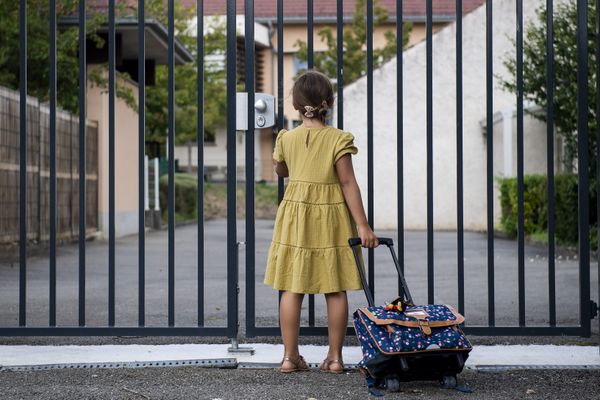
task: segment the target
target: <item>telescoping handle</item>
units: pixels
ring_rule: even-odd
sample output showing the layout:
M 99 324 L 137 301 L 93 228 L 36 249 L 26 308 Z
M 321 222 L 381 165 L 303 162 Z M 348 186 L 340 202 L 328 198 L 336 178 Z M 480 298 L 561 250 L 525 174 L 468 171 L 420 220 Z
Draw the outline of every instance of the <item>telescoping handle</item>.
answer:
M 413 301 L 403 274 L 400 268 L 393 246 L 393 239 L 385 237 L 376 237 L 379 243 L 387 246 L 392 256 L 400 281 L 399 296 L 412 305 Z M 348 239 L 348 243 L 352 249 L 362 284 L 369 306 L 375 306 L 373 294 L 370 289 L 367 282 L 364 269 L 361 264 L 358 254 L 357 246 L 361 244 L 362 242 L 361 238 L 356 237 Z

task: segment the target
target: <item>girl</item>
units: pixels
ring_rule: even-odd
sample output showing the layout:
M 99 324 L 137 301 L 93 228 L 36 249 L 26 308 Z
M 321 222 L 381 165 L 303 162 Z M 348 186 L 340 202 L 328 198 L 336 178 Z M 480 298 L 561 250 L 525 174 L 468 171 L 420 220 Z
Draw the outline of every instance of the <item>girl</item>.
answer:
M 347 290 L 362 290 L 361 282 L 348 241 L 350 237 L 360 236 L 363 247 L 377 247 L 378 242 L 366 219 L 359 188 L 354 177 L 351 155 L 357 153 L 353 135 L 325 124 L 325 119 L 333 104 L 333 89 L 328 77 L 311 69 L 297 78 L 292 90 L 293 106 L 301 113 L 302 124 L 290 131 L 282 129 L 277 136 L 273 156 L 276 173 L 281 177 L 290 177 L 289 182 L 276 216 L 273 238 L 269 250 L 264 282 L 283 292 L 280 301 L 280 324 L 284 345 L 284 355 L 279 371 L 284 372 L 307 370 L 308 366 L 299 352 L 298 341 L 301 305 L 305 293 L 325 293 L 327 306 L 329 350 L 327 356 L 320 366 L 321 371 L 339 373 L 343 371 L 342 351 L 348 320 Z

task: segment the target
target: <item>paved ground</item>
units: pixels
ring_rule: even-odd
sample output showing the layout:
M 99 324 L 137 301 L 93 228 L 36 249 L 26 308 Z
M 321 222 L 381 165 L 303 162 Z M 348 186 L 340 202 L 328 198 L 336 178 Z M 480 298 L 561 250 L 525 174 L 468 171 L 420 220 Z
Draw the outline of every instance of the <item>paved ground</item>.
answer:
M 225 369 L 205 369 L 192 367 L 170 368 L 71 370 L 55 370 L 28 372 L 0 372 L 0 387 L 3 399 L 107 399 L 258 399 L 272 400 L 277 399 L 359 399 L 376 398 L 368 395 L 363 379 L 357 371 L 339 375 L 326 374 L 315 371 L 285 375 L 272 370 Z M 452 390 L 441 389 L 435 382 L 415 382 L 404 384 L 402 393 L 386 394 L 385 399 L 410 399 L 421 398 L 444 399 L 577 399 L 596 399 L 600 390 L 600 370 L 523 370 L 498 373 L 485 373 L 466 370 L 459 381 L 475 391 L 469 395 Z
M 223 219 L 206 222 L 205 233 L 205 319 L 208 326 L 224 326 L 226 309 L 226 223 Z M 196 226 L 190 225 L 176 229 L 176 325 L 195 326 L 197 306 Z M 146 246 L 146 325 L 165 326 L 167 311 L 167 231 L 148 232 Z M 487 324 L 487 266 L 486 235 L 479 233 L 465 232 L 466 319 L 469 325 Z M 517 325 L 518 315 L 516 241 L 496 239 L 495 243 L 496 325 Z M 116 302 L 117 326 L 137 326 L 137 237 L 133 236 L 118 240 L 116 252 Z M 107 242 L 92 241 L 87 243 L 86 312 L 88 326 L 104 326 L 107 322 Z M 548 281 L 546 249 L 527 245 L 525 251 L 526 319 L 528 325 L 546 325 L 548 318 Z M 77 325 L 78 246 L 69 245 L 58 248 L 58 325 Z M 256 317 L 258 326 L 277 326 L 277 293 L 262 283 L 268 247 L 272 232 L 272 221 L 260 220 L 256 222 Z M 457 305 L 456 234 L 452 232 L 435 232 L 435 301 Z M 561 254 L 556 261 L 557 317 L 560 325 L 578 325 L 578 302 L 579 274 L 578 261 L 571 256 Z M 28 259 L 27 282 L 27 323 L 31 326 L 48 326 L 48 258 L 36 256 Z M 416 302 L 425 302 L 427 298 L 426 232 L 406 232 L 405 271 Z M 18 263 L 0 265 L 0 326 L 16 326 L 18 315 Z M 382 302 L 393 297 L 397 290 L 395 272 L 387 250 L 376 250 L 376 302 Z M 242 245 L 240 253 L 240 318 L 243 335 L 245 310 L 245 252 Z M 316 320 L 319 325 L 326 325 L 324 296 L 316 296 Z M 349 293 L 351 310 L 365 303 L 363 293 L 358 291 Z M 591 264 L 592 297 L 597 299 L 597 265 Z M 39 339 L 4 339 L 0 342 L 18 342 L 39 343 Z M 244 239 L 244 224 L 242 220 L 238 223 L 239 241 Z M 77 343 L 101 343 L 99 339 L 81 338 Z M 302 318 L 307 325 L 307 300 Z M 199 338 L 178 338 L 178 342 L 189 340 L 197 342 Z M 394 236 L 392 232 L 381 231 L 380 235 Z M 317 338 L 311 342 L 320 343 L 323 338 Z M 164 339 L 152 339 L 153 344 Z M 593 325 L 597 332 L 596 320 Z

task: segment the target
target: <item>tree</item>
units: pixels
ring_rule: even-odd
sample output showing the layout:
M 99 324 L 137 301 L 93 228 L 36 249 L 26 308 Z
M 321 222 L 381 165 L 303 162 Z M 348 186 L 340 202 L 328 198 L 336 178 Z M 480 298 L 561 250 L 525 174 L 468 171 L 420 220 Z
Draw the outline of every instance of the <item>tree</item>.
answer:
M 366 51 L 367 35 L 365 17 L 366 13 L 365 0 L 357 0 L 354 15 L 351 25 L 345 27 L 343 37 L 344 49 L 343 64 L 344 84 L 349 84 L 367 73 Z M 317 34 L 327 46 L 327 50 L 320 52 L 315 52 L 313 58 L 315 68 L 332 78 L 337 77 L 337 40 L 334 36 L 331 28 L 327 27 L 320 30 Z M 389 30 L 385 35 L 386 42 L 385 47 L 373 50 L 373 67 L 377 68 L 396 55 L 397 41 L 395 32 Z M 373 22 L 374 28 L 383 24 L 388 20 L 388 11 L 380 5 L 379 0 L 374 0 L 374 15 Z M 295 55 L 300 61 L 306 62 L 308 58 L 308 48 L 306 42 L 299 40 L 295 43 L 298 49 Z M 409 34 L 412 28 L 412 22 L 402 24 L 402 43 L 403 49 L 408 42 Z
M 48 1 L 42 0 L 27 0 L 27 7 L 27 85 L 28 93 L 43 102 L 49 100 L 49 25 L 50 13 Z M 59 106 L 71 112 L 78 112 L 79 65 L 78 60 L 78 26 L 57 29 L 57 98 Z M 0 0 L 0 85 L 16 90 L 19 86 L 19 8 L 14 1 Z M 96 12 L 90 7 L 86 27 L 89 39 L 99 48 L 105 46 L 104 39 L 97 34 L 98 27 L 107 23 L 107 15 Z M 57 18 L 73 16 L 77 14 L 78 0 L 58 0 L 56 10 Z M 127 74 L 117 73 L 117 97 L 124 99 L 129 106 L 135 107 L 132 93 L 124 87 L 118 85 L 118 79 L 127 78 Z M 88 79 L 95 85 L 107 88 L 107 79 L 103 77 L 101 69 L 88 70 Z M 115 12 L 120 13 L 126 9 L 122 6 L 117 6 Z
M 577 156 L 577 59 L 576 55 L 577 43 L 577 17 L 576 0 L 556 4 L 553 18 L 554 24 L 554 60 L 554 83 L 553 120 L 559 135 L 564 139 L 566 156 L 565 165 L 568 170 L 572 168 Z M 542 107 L 544 111 L 540 113 L 528 112 L 532 116 L 545 122 L 547 118 L 545 111 L 547 106 L 546 67 L 546 22 L 547 11 L 545 5 L 536 9 L 537 21 L 526 24 L 523 46 L 523 97 Z M 597 60 L 594 51 L 597 40 L 595 22 L 596 8 L 593 0 L 588 3 L 588 50 L 589 70 L 588 74 L 589 126 L 590 133 L 589 138 L 590 170 L 591 176 L 595 176 L 596 163 L 594 154 L 596 139 L 594 134 L 600 116 L 596 115 L 596 106 L 597 96 L 595 84 L 598 78 L 595 73 Z M 509 80 L 497 75 L 503 89 L 516 93 L 516 58 L 514 50 L 504 55 L 503 62 L 510 74 Z M 508 38 L 512 43 L 516 43 L 515 38 Z
M 49 4 L 47 0 L 27 0 L 27 21 L 28 93 L 43 102 L 49 100 Z M 79 64 L 78 59 L 79 31 L 77 25 L 57 30 L 57 97 L 59 108 L 78 113 Z M 11 0 L 0 0 L 0 85 L 16 90 L 19 86 L 19 9 Z M 197 61 L 191 64 L 177 65 L 175 69 L 176 141 L 181 143 L 196 137 L 197 107 L 196 69 Z M 205 68 L 204 85 L 205 137 L 214 137 L 215 127 L 225 124 L 226 96 L 225 70 L 221 64 Z M 167 127 L 167 83 L 168 71 L 166 66 L 156 66 L 156 86 L 146 88 L 146 126 L 148 139 L 165 142 Z M 176 36 L 195 56 L 196 42 L 195 34 L 189 31 L 189 21 L 195 14 L 195 7 L 185 8 L 180 1 L 175 1 L 174 15 Z M 107 11 L 89 6 L 86 12 L 88 17 L 86 25 L 88 39 L 100 49 L 106 45 L 104 38 L 97 34 L 98 28 L 108 23 Z M 215 20 L 209 34 L 205 36 L 205 55 L 224 55 L 226 46 L 225 24 Z M 162 0 L 146 0 L 145 5 L 146 18 L 153 18 L 168 27 L 167 3 Z M 119 82 L 125 78 L 129 78 L 128 74 L 117 72 L 116 95 L 137 111 L 132 90 Z M 57 0 L 57 19 L 77 15 L 79 1 L 75 0 Z M 88 69 L 88 80 L 94 85 L 107 89 L 107 80 L 103 72 L 107 70 L 107 62 L 99 68 Z M 137 18 L 137 1 L 131 7 L 123 2 L 116 2 L 115 16 Z
M 226 72 L 223 62 L 210 60 L 225 60 L 226 38 L 226 30 L 225 21 L 214 17 L 208 24 L 208 31 L 204 36 L 204 55 L 205 59 L 204 78 L 204 137 L 208 140 L 214 140 L 216 128 L 225 124 L 226 118 Z M 176 142 L 180 144 L 197 139 L 197 63 L 198 59 L 196 43 L 196 39 L 186 26 L 181 29 L 178 39 L 195 55 L 193 64 L 179 65 L 175 67 L 175 106 Z M 165 65 L 156 67 L 156 85 L 148 88 L 146 101 L 147 113 L 147 138 L 164 144 L 166 138 L 168 112 L 167 108 L 168 92 L 167 84 L 168 78 L 168 69 Z

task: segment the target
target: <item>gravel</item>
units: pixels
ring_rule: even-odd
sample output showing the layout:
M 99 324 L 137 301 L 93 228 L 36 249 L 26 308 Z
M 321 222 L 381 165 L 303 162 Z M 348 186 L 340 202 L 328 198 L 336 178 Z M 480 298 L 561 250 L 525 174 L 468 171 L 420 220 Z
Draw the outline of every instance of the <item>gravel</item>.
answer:
M 0 372 L 0 388 L 3 399 L 129 399 L 270 399 L 358 399 L 375 398 L 369 396 L 362 376 L 355 371 L 339 375 L 326 374 L 316 371 L 288 374 L 282 374 L 272 369 L 211 369 L 192 367 L 172 368 L 63 370 Z M 487 373 L 468 370 L 460 375 L 459 382 L 474 390 L 472 394 L 443 389 L 435 382 L 419 382 L 403 383 L 401 392 L 386 394 L 385 399 L 408 399 L 421 398 L 444 399 L 567 399 L 597 399 L 600 391 L 600 370 L 516 370 L 493 373 Z

